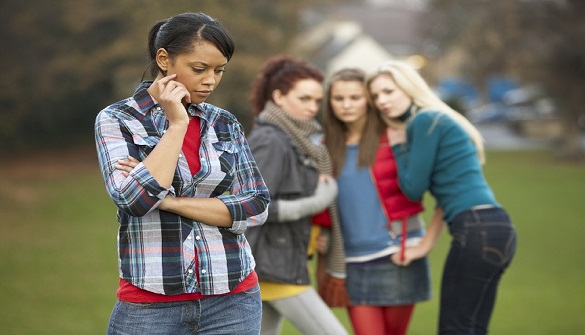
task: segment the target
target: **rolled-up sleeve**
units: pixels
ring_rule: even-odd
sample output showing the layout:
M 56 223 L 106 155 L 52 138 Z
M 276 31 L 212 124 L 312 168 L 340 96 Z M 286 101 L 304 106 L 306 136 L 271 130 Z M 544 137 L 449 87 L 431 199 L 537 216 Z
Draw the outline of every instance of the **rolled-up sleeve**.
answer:
M 146 167 L 140 162 L 126 177 L 122 171 L 115 168 L 119 160 L 131 156 L 140 160 L 138 149 L 133 140 L 133 135 L 126 125 L 113 115 L 117 111 L 114 109 L 105 109 L 96 116 L 95 129 L 95 138 L 100 170 L 108 193 L 113 202 L 119 209 L 132 216 L 143 216 L 157 207 L 160 202 L 169 193 L 169 189 L 163 188 L 152 176 Z
M 232 186 L 230 194 L 224 194 L 219 197 L 226 205 L 233 219 L 233 224 L 228 230 L 235 234 L 243 234 L 247 228 L 261 225 L 267 220 L 270 197 L 268 189 L 261 175 L 250 149 L 240 124 L 236 122 L 231 125 L 230 133 L 233 135 L 233 142 L 236 148 L 237 157 L 234 168 L 234 173 L 235 177 Z

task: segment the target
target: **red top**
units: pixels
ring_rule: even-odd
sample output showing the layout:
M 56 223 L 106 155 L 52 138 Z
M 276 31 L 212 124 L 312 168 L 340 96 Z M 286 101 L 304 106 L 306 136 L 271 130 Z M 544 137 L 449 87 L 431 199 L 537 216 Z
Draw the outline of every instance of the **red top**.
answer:
M 385 132 L 380 139 L 379 145 L 374 164 L 371 168 L 375 185 L 379 194 L 382 204 L 382 208 L 387 217 L 390 221 L 407 218 L 415 214 L 422 212 L 424 208 L 421 203 L 421 199 L 418 201 L 413 201 L 407 198 L 400 189 L 398 178 L 398 172 L 393 153 L 388 143 L 388 139 Z
M 389 230 L 392 231 L 391 221 L 401 219 L 401 225 L 400 254 L 400 259 L 404 262 L 404 253 L 406 248 L 407 230 L 407 223 L 408 217 L 423 211 L 422 198 L 417 201 L 413 201 L 409 199 L 400 191 L 397 168 L 393 152 L 388 143 L 387 133 L 384 133 L 380 138 L 379 145 L 375 161 L 371 169 L 376 187 L 382 204 L 382 208 L 389 221 Z
M 196 293 L 186 293 L 175 295 L 164 295 L 155 293 L 141 289 L 120 278 L 119 283 L 119 287 L 117 291 L 117 297 L 119 300 L 133 303 L 151 303 L 168 302 L 203 299 L 201 298 L 211 297 L 211 295 L 203 295 L 198 292 Z M 223 295 L 239 293 L 247 290 L 255 286 L 258 282 L 258 278 L 256 272 L 254 271 L 244 279 L 235 289 Z

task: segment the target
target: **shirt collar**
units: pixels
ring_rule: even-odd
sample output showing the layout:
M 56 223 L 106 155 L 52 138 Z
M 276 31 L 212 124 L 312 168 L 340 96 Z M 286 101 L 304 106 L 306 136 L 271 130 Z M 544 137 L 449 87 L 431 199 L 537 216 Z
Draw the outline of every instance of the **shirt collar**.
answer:
M 142 81 L 134 93 L 133 98 L 136 102 L 139 108 L 140 113 L 144 115 L 151 109 L 158 104 L 148 92 L 147 90 L 151 85 L 153 81 Z
M 202 109 L 201 108 L 198 104 L 189 104 L 186 109 L 188 114 L 193 117 L 197 116 L 201 117 L 203 113 Z

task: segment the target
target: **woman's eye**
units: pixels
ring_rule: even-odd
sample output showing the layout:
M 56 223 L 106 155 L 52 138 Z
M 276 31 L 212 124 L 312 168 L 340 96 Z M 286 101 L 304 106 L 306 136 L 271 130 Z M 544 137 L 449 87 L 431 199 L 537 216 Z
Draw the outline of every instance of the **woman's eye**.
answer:
M 192 68 L 192 70 L 196 73 L 203 73 L 205 70 L 206 69 L 198 68 Z
M 223 74 L 225 71 L 225 69 L 216 69 L 215 72 L 217 74 Z

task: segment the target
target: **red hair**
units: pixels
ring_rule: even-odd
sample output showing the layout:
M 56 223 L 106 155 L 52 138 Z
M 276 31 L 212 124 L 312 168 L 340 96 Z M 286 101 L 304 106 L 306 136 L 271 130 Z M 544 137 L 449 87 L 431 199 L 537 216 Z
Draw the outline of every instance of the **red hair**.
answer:
M 323 74 L 316 68 L 304 61 L 290 56 L 284 55 L 282 56 L 276 56 L 268 59 L 253 82 L 249 97 L 249 101 L 251 105 L 253 114 L 258 115 L 264 108 L 267 101 L 272 101 L 272 93 L 278 89 L 285 96 L 294 86 L 298 81 L 306 79 L 313 79 L 321 83 L 323 82 Z

